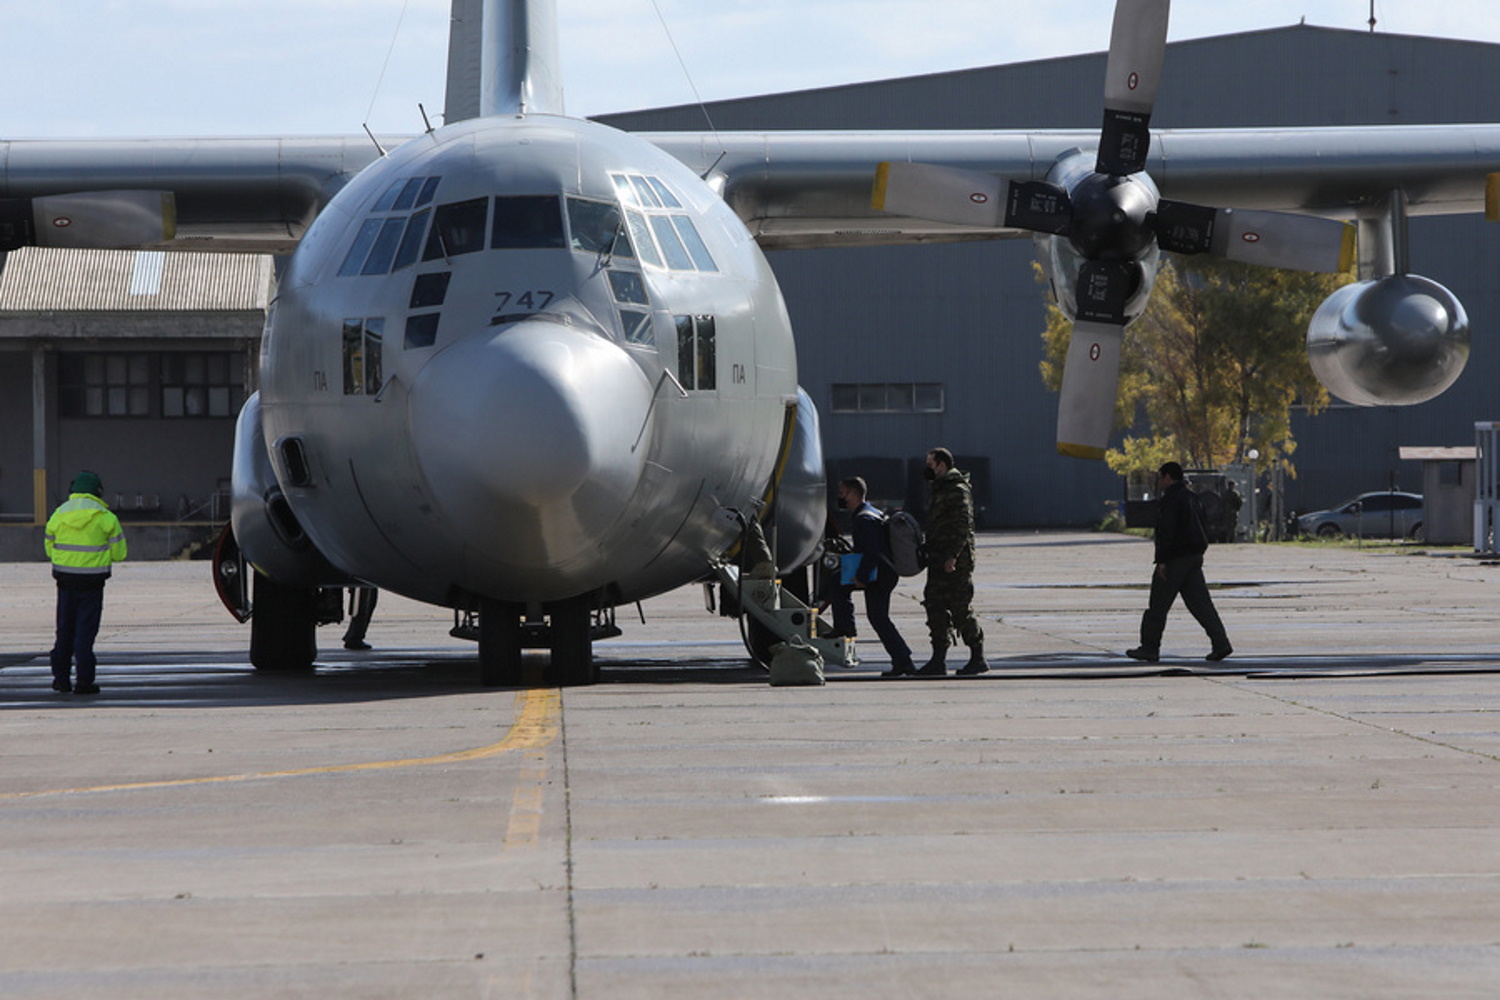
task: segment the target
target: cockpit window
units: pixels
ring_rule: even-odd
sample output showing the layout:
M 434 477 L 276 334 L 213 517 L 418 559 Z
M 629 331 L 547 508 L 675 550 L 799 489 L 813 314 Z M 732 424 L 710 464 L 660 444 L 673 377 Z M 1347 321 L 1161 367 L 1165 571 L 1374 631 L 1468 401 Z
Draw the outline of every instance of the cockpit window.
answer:
M 644 207 L 663 207 L 653 187 L 645 177 L 632 175 L 630 179 L 638 195 L 638 203 Z
M 386 212 L 391 211 L 397 199 L 406 186 L 407 180 L 402 178 L 390 185 L 372 208 L 372 212 Z
M 366 260 L 361 273 L 368 275 L 379 275 L 389 272 L 405 227 L 405 221 L 399 218 L 393 218 L 385 221 Z
M 671 217 L 675 228 L 682 240 L 697 270 L 709 272 L 718 270 L 708 249 L 690 218 L 685 215 L 675 215 Z
M 568 218 L 571 235 L 571 247 L 575 250 L 624 257 L 634 257 L 629 238 L 623 228 L 620 209 L 613 204 L 578 198 L 568 198 Z
M 408 211 L 415 205 L 416 198 L 424 183 L 424 178 L 412 178 L 406 182 L 399 193 L 393 207 L 397 211 Z
M 625 213 L 631 237 L 638 251 L 641 260 L 654 266 L 661 267 L 662 263 L 644 216 L 634 210 L 627 210 Z
M 664 206 L 671 208 L 681 208 L 680 203 L 663 181 L 655 177 L 650 177 L 646 179 L 658 196 Z
M 668 267 L 674 270 L 692 271 L 694 267 L 692 259 L 677 233 L 670 217 L 660 215 L 650 216 L 652 228 Z
M 364 220 L 338 271 L 339 276 L 384 274 L 410 265 L 416 260 L 431 212 L 426 208 L 407 219 L 407 213 L 430 203 L 440 183 L 440 177 L 399 178 L 388 186 L 371 209 L 371 217 Z
M 634 188 L 628 177 L 621 175 L 611 175 L 616 192 L 621 202 L 627 205 L 635 205 L 639 204 Z
M 655 176 L 612 174 L 611 178 L 617 195 L 624 206 L 627 227 L 642 262 L 669 270 L 715 272 L 718 268 L 706 243 L 688 215 L 680 214 L 684 204 L 667 183 Z M 667 214 L 676 209 L 678 214 Z
M 609 277 L 614 297 L 618 302 L 636 304 L 645 304 L 649 302 L 642 276 L 636 271 L 609 271 Z
M 439 206 L 434 210 L 433 223 L 423 256 L 424 260 L 453 257 L 482 250 L 485 245 L 485 232 L 489 198 L 479 198 Z
M 349 251 L 341 265 L 338 274 L 344 276 L 359 274 L 364 261 L 381 229 L 384 221 L 380 219 L 368 219 L 362 225 Z
M 431 210 L 423 210 L 416 213 L 408 223 L 394 262 L 393 270 L 398 270 L 414 263 L 419 255 Z
M 541 248 L 561 248 L 566 246 L 559 200 L 556 196 L 522 196 L 518 197 L 497 197 L 492 227 L 491 248 L 498 249 Z

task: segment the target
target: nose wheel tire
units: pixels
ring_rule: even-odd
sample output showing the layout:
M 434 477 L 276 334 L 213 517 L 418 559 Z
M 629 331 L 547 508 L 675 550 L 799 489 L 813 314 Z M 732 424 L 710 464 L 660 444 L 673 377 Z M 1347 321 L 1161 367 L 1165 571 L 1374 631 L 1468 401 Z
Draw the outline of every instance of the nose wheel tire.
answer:
M 276 583 L 257 571 L 254 576 L 250 648 L 250 662 L 260 672 L 294 672 L 311 670 L 317 655 L 316 636 L 318 589 L 291 587 Z
M 563 602 L 550 608 L 550 647 L 551 655 L 550 674 L 557 686 L 579 686 L 597 682 L 597 669 L 592 658 L 591 603 L 586 597 Z
M 522 685 L 522 608 L 518 605 L 485 599 L 480 601 L 479 622 L 479 655 L 481 684 L 486 687 L 518 687 Z

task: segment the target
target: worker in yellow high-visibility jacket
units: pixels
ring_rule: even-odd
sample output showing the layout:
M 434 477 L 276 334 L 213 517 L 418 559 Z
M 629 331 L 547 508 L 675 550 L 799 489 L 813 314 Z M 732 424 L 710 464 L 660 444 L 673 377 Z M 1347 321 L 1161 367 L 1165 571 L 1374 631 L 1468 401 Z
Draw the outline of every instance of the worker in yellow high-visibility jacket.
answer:
M 127 547 L 120 521 L 101 498 L 102 484 L 97 473 L 82 471 L 72 481 L 69 498 L 54 511 L 46 525 L 44 543 L 58 590 L 55 645 L 50 653 L 54 692 L 84 695 L 98 694 L 94 645 L 102 615 L 103 591 L 113 563 L 126 559 Z M 71 676 L 76 662 L 76 678 Z

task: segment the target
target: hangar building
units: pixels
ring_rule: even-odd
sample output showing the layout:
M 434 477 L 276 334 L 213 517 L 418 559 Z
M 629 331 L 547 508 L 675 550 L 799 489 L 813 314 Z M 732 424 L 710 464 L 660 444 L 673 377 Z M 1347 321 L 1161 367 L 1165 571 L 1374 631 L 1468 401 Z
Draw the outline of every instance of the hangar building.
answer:
M 1055 398 L 1038 376 L 1045 311 L 1044 288 L 1033 280 L 1031 242 L 1025 239 L 952 245 L 773 252 L 768 255 L 782 285 L 798 338 L 800 380 L 820 409 L 830 476 L 865 474 L 875 499 L 912 502 L 922 496 L 915 470 L 928 447 L 946 445 L 972 473 L 985 528 L 1095 524 L 1123 485 L 1103 464 L 1060 457 L 1054 449 Z M 1500 119 L 1493 97 L 1500 89 L 1500 45 L 1298 26 L 1169 43 L 1153 128 L 1270 127 L 1482 122 Z M 1500 366 L 1500 231 L 1477 217 L 1417 218 L 1410 223 L 1412 269 L 1449 287 L 1466 306 L 1474 345 L 1465 373 L 1444 396 L 1417 407 L 1361 408 L 1338 404 L 1315 417 L 1294 417 L 1296 478 L 1286 484 L 1287 509 L 1323 508 L 1359 492 L 1392 487 L 1421 490 L 1421 463 L 1400 460 L 1401 446 L 1472 446 L 1475 421 L 1497 419 Z M 827 129 L 1020 129 L 1046 127 L 1098 129 L 1106 54 L 1102 53 L 711 103 L 705 110 L 718 130 Z M 703 130 L 705 108 L 683 106 L 603 117 L 608 124 L 635 131 Z

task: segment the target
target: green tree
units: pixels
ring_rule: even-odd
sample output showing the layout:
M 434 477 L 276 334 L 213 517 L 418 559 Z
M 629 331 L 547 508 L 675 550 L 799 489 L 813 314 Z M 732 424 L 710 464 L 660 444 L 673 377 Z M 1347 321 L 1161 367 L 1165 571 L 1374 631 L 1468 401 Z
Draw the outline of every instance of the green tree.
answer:
M 1116 427 L 1133 426 L 1137 412 L 1144 414 L 1150 430 L 1147 438 L 1128 437 L 1105 457 L 1111 468 L 1123 474 L 1153 468 L 1172 458 L 1203 469 L 1246 460 L 1250 450 L 1258 451 L 1257 470 L 1279 465 L 1296 474 L 1289 459 L 1296 446 L 1291 431 L 1291 407 L 1299 402 L 1316 414 L 1330 399 L 1307 365 L 1304 333 L 1314 311 L 1328 295 L 1351 279 L 1351 275 L 1313 274 L 1256 267 L 1212 258 L 1165 255 L 1149 307 L 1125 334 L 1116 407 Z M 1055 304 L 1049 306 L 1041 371 L 1046 386 L 1059 390 L 1071 324 Z

